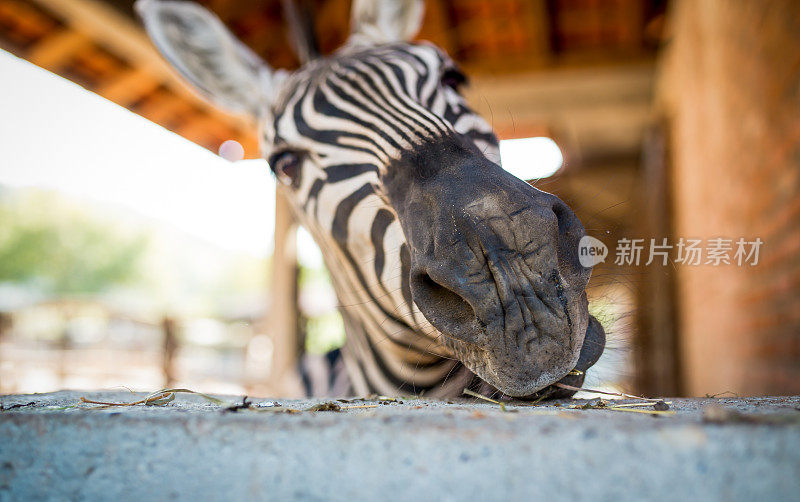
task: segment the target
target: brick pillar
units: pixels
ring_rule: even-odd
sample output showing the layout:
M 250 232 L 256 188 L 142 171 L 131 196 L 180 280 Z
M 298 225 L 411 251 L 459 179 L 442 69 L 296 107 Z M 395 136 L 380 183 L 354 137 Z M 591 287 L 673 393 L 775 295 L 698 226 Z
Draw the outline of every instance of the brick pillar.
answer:
M 758 266 L 679 266 L 677 296 L 684 381 L 689 395 L 731 391 L 742 395 L 800 393 L 800 6 L 795 0 L 749 1 L 720 0 L 688 1 L 677 1 L 671 13 L 671 38 L 663 62 L 658 94 L 671 128 L 673 197 L 676 235 L 689 238 L 760 238 L 764 241 Z

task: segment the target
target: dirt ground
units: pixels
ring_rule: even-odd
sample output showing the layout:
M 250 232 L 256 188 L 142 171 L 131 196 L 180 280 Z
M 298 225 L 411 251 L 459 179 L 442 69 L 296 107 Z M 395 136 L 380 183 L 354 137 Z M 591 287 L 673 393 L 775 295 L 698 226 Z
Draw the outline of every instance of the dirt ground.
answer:
M 622 406 L 642 401 L 566 400 L 542 403 L 490 403 L 473 397 L 443 401 L 414 398 L 370 398 L 351 400 L 282 400 L 216 396 L 219 402 L 185 393 L 152 397 L 149 405 L 111 406 L 81 402 L 81 398 L 106 403 L 127 403 L 145 399 L 145 393 L 63 391 L 58 393 L 0 396 L 0 500 L 40 499 L 123 500 L 226 500 L 238 497 L 263 499 L 358 500 L 464 499 L 559 500 L 580 498 L 625 500 L 749 500 L 765 497 L 775 500 L 796 500 L 800 487 L 800 397 L 666 399 L 656 414 L 652 405 Z

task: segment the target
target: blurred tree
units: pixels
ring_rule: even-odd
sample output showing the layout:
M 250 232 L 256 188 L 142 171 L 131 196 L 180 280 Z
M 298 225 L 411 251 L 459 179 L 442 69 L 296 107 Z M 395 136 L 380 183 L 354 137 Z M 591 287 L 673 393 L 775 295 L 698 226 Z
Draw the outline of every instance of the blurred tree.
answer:
M 0 282 L 32 283 L 48 294 L 90 294 L 103 292 L 112 287 L 136 283 L 140 279 L 139 271 L 142 259 L 148 248 L 148 237 L 143 234 L 126 232 L 106 221 L 99 215 L 93 214 L 50 193 L 35 191 L 2 191 L 0 195 Z
M 99 203 L 55 192 L 38 189 L 8 189 L 0 185 L 0 283 L 14 283 L 46 296 L 99 295 L 120 308 L 160 315 L 166 312 L 176 316 L 207 316 L 227 318 L 257 318 L 268 304 L 269 258 L 227 248 L 224 242 L 212 242 L 197 237 L 159 220 L 146 217 L 125 207 Z

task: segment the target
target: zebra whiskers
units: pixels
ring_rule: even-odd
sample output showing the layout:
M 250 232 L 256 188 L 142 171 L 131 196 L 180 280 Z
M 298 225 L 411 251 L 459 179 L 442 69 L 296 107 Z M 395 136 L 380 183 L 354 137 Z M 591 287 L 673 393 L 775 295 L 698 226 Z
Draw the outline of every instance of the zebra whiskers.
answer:
M 192 3 L 163 0 L 140 0 L 136 6 L 154 43 L 174 67 L 201 94 L 224 109 L 249 115 L 259 123 L 262 151 L 301 224 L 307 228 L 321 248 L 338 299 L 348 338 L 342 351 L 355 394 L 424 393 L 429 396 L 458 396 L 466 386 L 497 389 L 507 395 L 528 396 L 566 377 L 579 364 L 592 364 L 582 347 L 599 346 L 605 339 L 598 322 L 590 323 L 584 290 L 591 271 L 577 263 L 577 243 L 586 231 L 564 202 L 511 176 L 501 169 L 498 142 L 490 124 L 472 111 L 459 91 L 468 80 L 449 56 L 430 43 L 410 41 L 418 31 L 423 13 L 421 0 L 356 0 L 352 9 L 352 35 L 346 44 L 332 55 L 310 61 L 291 73 L 273 69 L 231 35 L 215 15 Z

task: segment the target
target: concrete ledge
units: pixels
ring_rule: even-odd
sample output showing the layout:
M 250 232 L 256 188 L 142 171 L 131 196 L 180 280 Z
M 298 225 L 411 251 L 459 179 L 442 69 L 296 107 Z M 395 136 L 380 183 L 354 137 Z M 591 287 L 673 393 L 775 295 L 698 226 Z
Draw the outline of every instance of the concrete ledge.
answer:
M 328 500 L 455 500 L 459 499 L 564 500 L 797 500 L 800 489 L 800 397 L 729 399 L 672 399 L 674 417 L 565 408 L 586 401 L 569 401 L 541 406 L 508 406 L 508 413 L 489 403 L 458 399 L 451 403 L 418 399 L 386 404 L 353 402 L 341 406 L 378 404 L 373 408 L 293 414 L 246 410 L 227 413 L 195 396 L 180 395 L 168 406 L 89 410 L 87 405 L 60 410 L 56 407 L 76 404 L 80 395 L 107 401 L 131 401 L 131 394 L 58 392 L 53 394 L 1 397 L 6 411 L 0 413 L 0 500 L 229 500 L 234 498 Z M 703 422 L 700 408 L 711 402 L 775 420 L 718 424 Z M 320 401 L 282 401 L 283 406 L 304 409 Z M 8 410 L 11 405 L 36 403 Z

